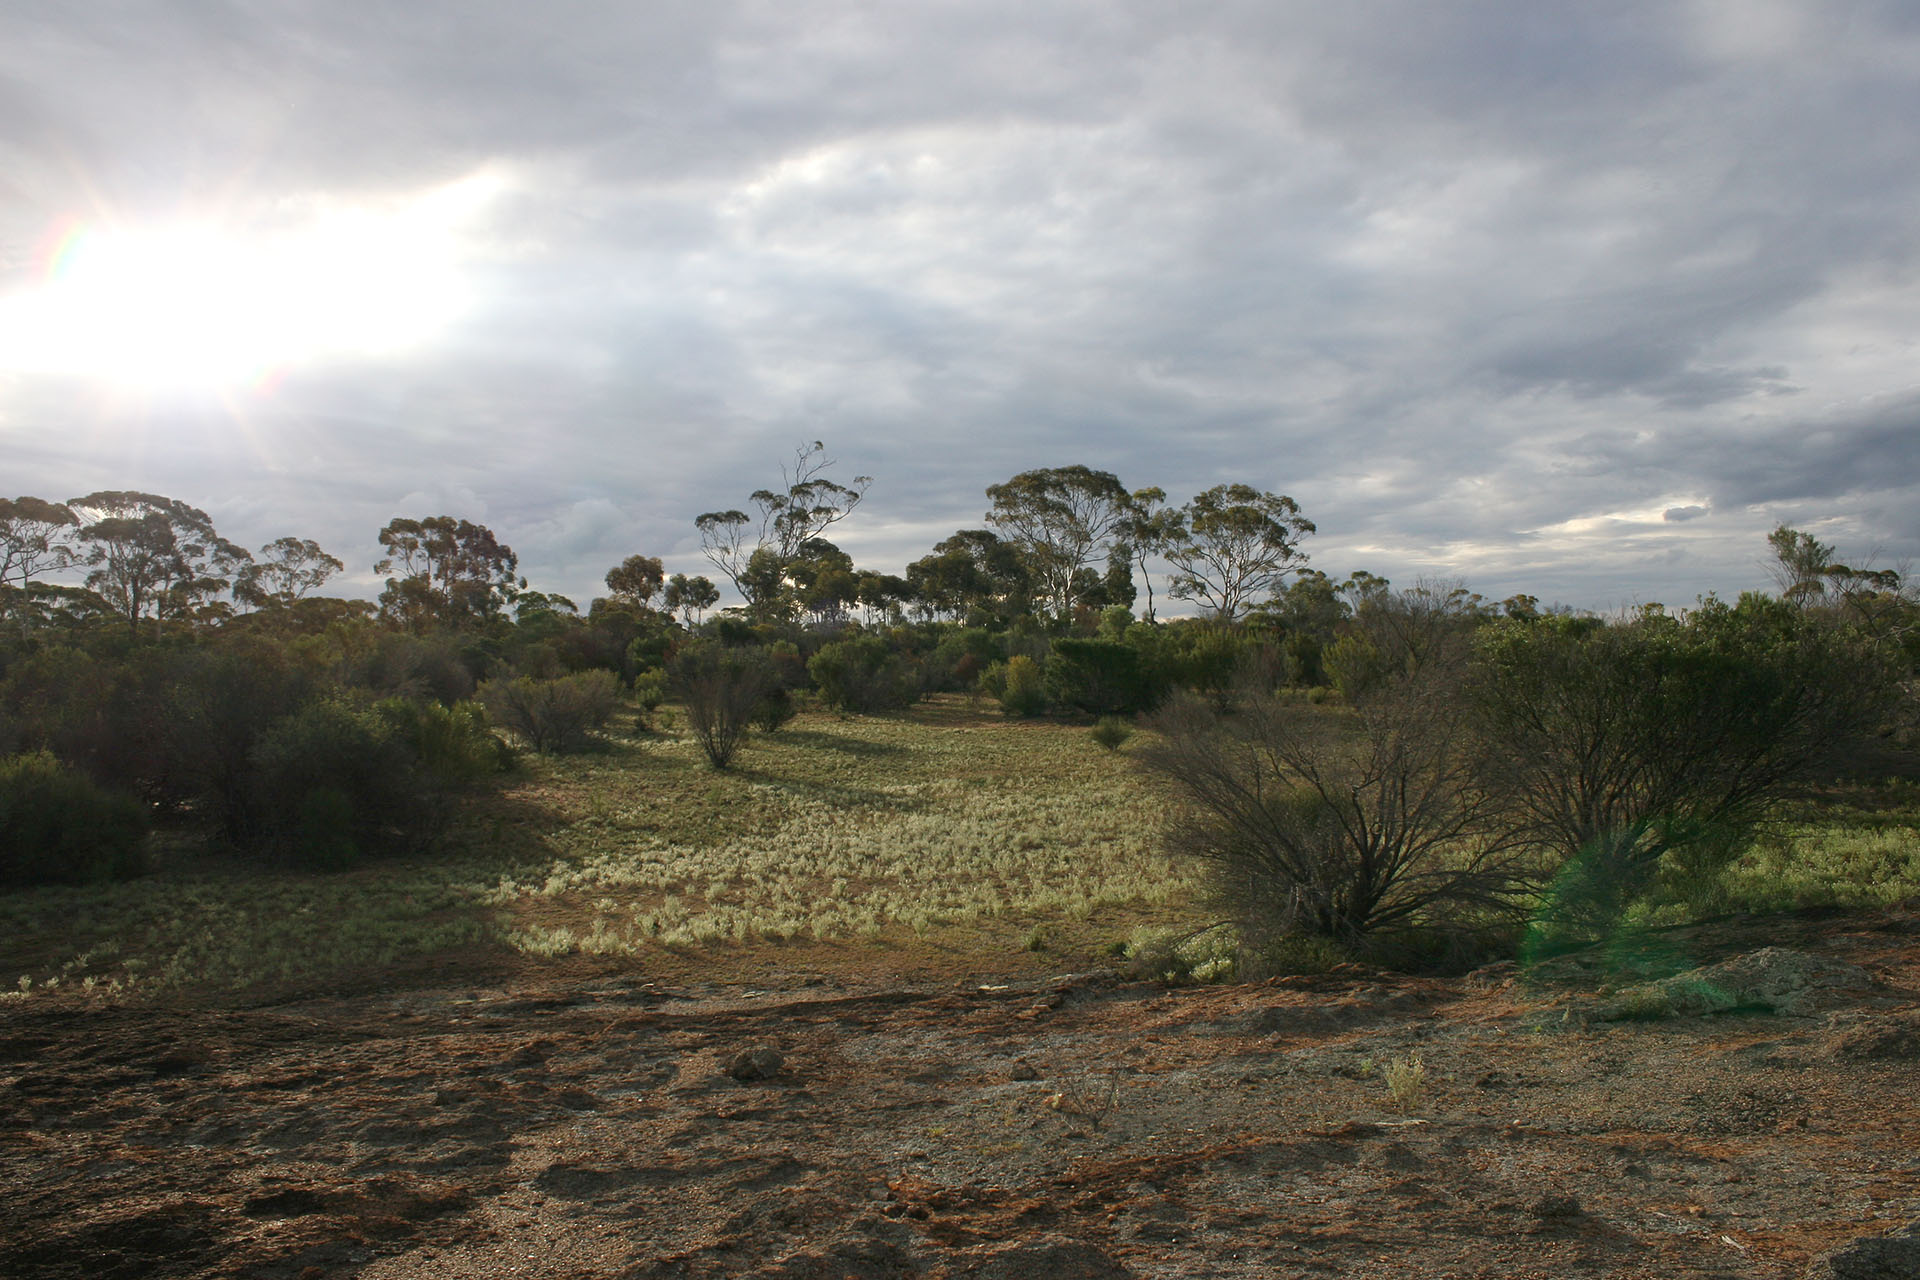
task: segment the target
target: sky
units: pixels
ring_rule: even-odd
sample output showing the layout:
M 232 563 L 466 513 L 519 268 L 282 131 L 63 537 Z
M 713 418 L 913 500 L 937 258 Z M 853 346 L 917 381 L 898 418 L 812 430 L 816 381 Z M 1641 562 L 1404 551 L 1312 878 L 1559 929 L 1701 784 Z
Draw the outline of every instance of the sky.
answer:
M 1851 563 L 1897 568 L 1920 551 L 1920 6 L 1843 0 L 1658 0 L 1652 3 L 1130 3 L 1125 0 L 526 4 L 467 0 L 104 1 L 0 7 L 0 491 L 60 500 L 107 488 L 165 493 L 207 510 L 224 536 L 253 548 L 286 534 L 315 539 L 350 566 L 333 590 L 376 594 L 377 530 L 395 516 L 451 515 L 486 524 L 515 549 L 531 585 L 588 602 L 608 568 L 637 552 L 710 577 L 693 520 L 776 484 L 799 446 L 823 440 L 835 479 L 874 478 L 865 501 L 832 535 L 863 567 L 896 573 L 956 529 L 982 527 L 988 487 L 1027 469 L 1084 464 L 1181 501 L 1222 482 L 1291 495 L 1319 530 L 1303 544 L 1312 565 L 1604 610 L 1766 586 L 1766 532 L 1782 522 L 1817 534 Z

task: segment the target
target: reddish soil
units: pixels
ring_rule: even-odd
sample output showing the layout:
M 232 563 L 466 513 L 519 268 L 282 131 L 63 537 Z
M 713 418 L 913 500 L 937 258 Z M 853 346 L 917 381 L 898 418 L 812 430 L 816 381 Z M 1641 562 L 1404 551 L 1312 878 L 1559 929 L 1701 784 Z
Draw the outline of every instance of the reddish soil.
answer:
M 1351 972 L 1258 985 L 1166 989 L 1105 975 L 905 985 L 798 976 L 782 987 L 666 986 L 639 976 L 423 988 L 241 1008 L 125 1008 L 19 1001 L 0 1012 L 0 1273 L 8 1277 L 775 1277 L 1800 1276 L 1816 1253 L 1920 1218 L 1920 916 L 1893 913 L 1704 926 L 1666 939 L 1693 964 L 1778 946 L 1860 967 L 1872 985 L 1822 990 L 1798 1013 L 1744 1011 L 1639 1022 L 1595 1022 L 1602 976 L 1575 958 L 1523 977 L 1507 967 L 1448 981 Z M 1390 1097 L 1382 1071 L 1414 1054 L 1424 1062 L 1423 1095 L 1403 1110 Z M 779 1068 L 762 1079 L 735 1079 L 724 1068 L 755 1046 L 778 1051 Z

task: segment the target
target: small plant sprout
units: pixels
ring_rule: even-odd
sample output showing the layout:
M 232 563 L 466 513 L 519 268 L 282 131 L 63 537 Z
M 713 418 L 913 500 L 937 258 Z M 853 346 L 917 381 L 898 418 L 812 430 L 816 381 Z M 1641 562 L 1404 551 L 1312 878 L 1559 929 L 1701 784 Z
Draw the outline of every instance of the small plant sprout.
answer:
M 1097 1131 L 1106 1117 L 1118 1107 L 1120 1100 L 1120 1078 L 1118 1074 L 1110 1074 L 1101 1080 L 1069 1074 L 1061 1078 L 1062 1090 L 1048 1095 L 1044 1103 L 1049 1109 L 1063 1114 L 1079 1116 L 1087 1120 L 1091 1128 Z
M 1382 1073 L 1390 1097 L 1397 1110 L 1403 1113 L 1416 1109 L 1425 1097 L 1426 1071 L 1423 1059 L 1416 1053 L 1388 1061 Z

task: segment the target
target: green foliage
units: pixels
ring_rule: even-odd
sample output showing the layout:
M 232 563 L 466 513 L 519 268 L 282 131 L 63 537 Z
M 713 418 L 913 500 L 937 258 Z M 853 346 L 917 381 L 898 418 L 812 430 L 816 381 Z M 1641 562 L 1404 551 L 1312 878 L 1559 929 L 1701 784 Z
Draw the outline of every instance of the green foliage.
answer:
M 267 848 L 284 861 L 305 869 L 338 870 L 373 855 L 406 849 L 423 837 L 428 815 L 420 804 L 414 760 L 391 721 L 373 710 L 323 698 L 276 723 L 262 737 L 252 752 L 262 827 Z
M 807 667 L 826 705 L 853 713 L 869 713 L 900 708 L 911 704 L 918 692 L 918 677 L 911 664 L 878 637 L 866 636 L 826 644 L 812 657 Z
M 484 681 L 476 694 L 494 721 L 523 738 L 533 750 L 541 754 L 580 750 L 589 744 L 592 732 L 604 727 L 618 704 L 618 681 L 610 672 L 595 670 L 549 679 L 534 679 L 523 675 Z
M 1115 751 L 1133 736 L 1134 729 L 1126 720 L 1118 716 L 1104 716 L 1097 723 L 1091 733 L 1095 742 L 1109 751 Z
M 997 699 L 1003 711 L 1010 717 L 1030 717 L 1044 714 L 1048 706 L 1044 673 L 1039 664 L 1026 655 L 1015 655 L 1003 666 L 996 664 L 983 678 L 983 687 L 998 685 Z
M 512 767 L 513 751 L 490 731 L 483 706 L 469 701 L 450 706 L 391 697 L 376 704 L 374 709 L 411 753 L 417 769 L 437 787 L 457 790 L 477 787 Z
M 1488 777 L 1521 828 L 1561 864 L 1541 921 L 1547 932 L 1579 938 L 1605 928 L 1654 886 L 1663 869 L 1683 885 L 1708 878 L 1747 847 L 1759 823 L 1791 784 L 1817 775 L 1877 723 L 1892 699 L 1897 669 L 1885 650 L 1854 628 L 1836 625 L 1780 602 L 1754 596 L 1735 609 L 1710 600 L 1683 622 L 1658 613 L 1610 626 L 1560 619 L 1504 620 L 1483 632 L 1473 690 L 1475 728 L 1490 746 Z
M 139 804 L 129 797 L 110 792 L 42 750 L 0 758 L 0 886 L 11 888 L 42 884 L 74 884 L 127 878 L 141 871 L 146 824 Z
M 1319 654 L 1321 665 L 1333 688 L 1350 701 L 1361 698 L 1382 686 L 1390 674 L 1389 665 L 1379 649 L 1364 635 L 1358 632 L 1350 632 L 1338 637 Z
M 1134 713 L 1148 709 L 1156 699 L 1153 684 L 1141 669 L 1138 652 L 1131 646 L 1119 640 L 1078 639 L 1062 637 L 1053 641 L 1052 654 L 1045 668 L 1045 687 L 1048 699 L 1057 709 L 1072 710 L 1095 715 Z
M 643 671 L 636 675 L 633 682 L 633 690 L 636 700 L 643 711 L 650 714 L 664 701 L 667 693 L 667 674 L 665 670 L 656 668 Z

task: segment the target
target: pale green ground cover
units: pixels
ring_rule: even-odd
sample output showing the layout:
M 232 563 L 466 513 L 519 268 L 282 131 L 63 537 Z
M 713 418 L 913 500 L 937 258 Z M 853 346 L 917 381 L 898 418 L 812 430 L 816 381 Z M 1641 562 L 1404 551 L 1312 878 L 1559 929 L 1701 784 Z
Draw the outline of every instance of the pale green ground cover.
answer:
M 647 970 L 667 961 L 720 980 L 773 953 L 778 964 L 806 965 L 810 947 L 871 952 L 875 969 L 923 944 L 958 965 L 1077 945 L 1089 950 L 1130 937 L 1136 954 L 1184 938 L 1181 970 L 1200 979 L 1230 972 L 1231 936 L 1193 930 L 1208 921 L 1191 869 L 1172 864 L 1156 848 L 1168 805 L 1119 752 L 1100 748 L 1082 727 L 1009 720 L 949 697 L 897 716 L 845 719 L 813 712 L 775 736 L 753 738 L 729 773 L 712 772 L 689 735 L 616 738 L 602 754 L 530 760 L 504 793 L 471 804 L 438 850 L 331 875 L 292 874 L 176 854 L 156 874 L 122 885 L 0 894 L 0 1000 L 79 992 L 106 999 L 254 988 L 322 988 L 400 969 L 481 964 L 538 968 L 581 955 Z M 1654 924 L 1708 911 L 1881 906 L 1920 896 L 1920 786 L 1851 788 L 1796 810 L 1685 908 L 1663 908 Z
M 811 714 L 776 736 L 754 739 L 729 773 L 711 772 L 691 738 L 672 734 L 614 742 L 604 754 L 531 760 L 504 795 L 475 803 L 438 851 L 327 876 L 283 873 L 185 858 L 137 882 L 97 888 L 39 890 L 0 897 L 0 974 L 14 973 L 6 997 L 81 990 L 100 998 L 268 986 L 325 985 L 331 977 L 483 951 L 533 964 L 573 954 L 626 957 L 709 953 L 719 979 L 739 944 L 812 942 L 879 946 L 985 927 L 1010 954 L 1025 949 L 1039 921 L 1073 922 L 1111 913 L 1118 937 L 1191 901 L 1192 881 L 1154 848 L 1163 805 L 1125 763 L 1070 726 L 1012 722 L 943 699 L 905 716 L 853 719 Z

